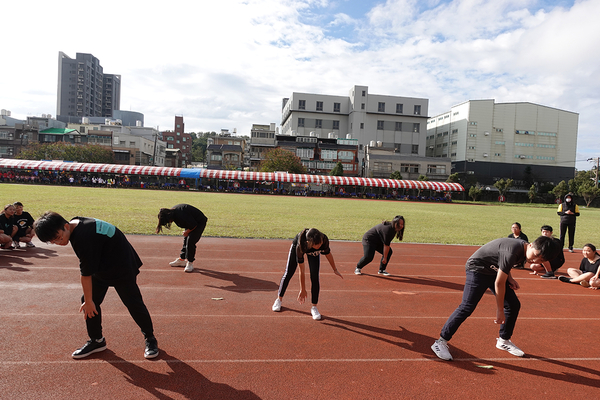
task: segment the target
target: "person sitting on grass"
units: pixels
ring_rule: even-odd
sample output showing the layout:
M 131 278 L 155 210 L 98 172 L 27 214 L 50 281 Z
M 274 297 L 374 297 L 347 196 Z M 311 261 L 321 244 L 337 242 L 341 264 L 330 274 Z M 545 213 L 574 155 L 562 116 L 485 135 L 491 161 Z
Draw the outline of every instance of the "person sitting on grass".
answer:
M 582 253 L 584 257 L 581 262 L 579 269 L 575 268 L 568 268 L 567 272 L 570 277 L 560 276 L 559 280 L 566 283 L 578 284 L 585 287 L 591 287 L 596 290 L 600 285 L 600 281 L 598 281 L 598 274 L 600 263 L 600 256 L 596 251 L 596 247 L 592 244 L 588 243 L 583 246 Z M 592 287 L 591 283 L 595 284 Z
M 541 278 L 548 279 L 556 279 L 555 273 L 565 262 L 564 254 L 561 252 L 555 259 L 538 264 L 531 264 L 530 268 L 533 272 L 530 274 L 536 275 L 540 275 Z M 551 226 L 547 225 L 543 225 L 541 228 L 541 236 L 553 237 L 553 230 Z
M 123 233 L 112 224 L 94 218 L 76 217 L 67 222 L 59 213 L 48 211 L 34 222 L 34 229 L 39 239 L 43 242 L 65 246 L 70 243 L 79 260 L 83 293 L 80 310 L 84 314 L 89 340 L 79 349 L 72 353 L 72 358 L 79 359 L 108 348 L 102 332 L 102 315 L 100 307 L 110 286 L 114 287 L 121 300 L 145 337 L 145 358 L 155 358 L 159 353 L 151 318 L 136 281 L 142 261 Z

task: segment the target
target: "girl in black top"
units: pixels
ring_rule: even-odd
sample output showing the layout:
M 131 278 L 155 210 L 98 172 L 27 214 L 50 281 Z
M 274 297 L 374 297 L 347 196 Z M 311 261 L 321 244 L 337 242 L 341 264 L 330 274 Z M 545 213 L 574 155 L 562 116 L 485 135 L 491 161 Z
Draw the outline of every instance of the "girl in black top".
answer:
M 386 268 L 393 252 L 390 246 L 392 240 L 396 238 L 401 241 L 404 233 L 405 221 L 403 216 L 398 215 L 391 221 L 385 221 L 368 230 L 362 238 L 362 242 L 364 254 L 358 263 L 355 270 L 355 275 L 362 275 L 361 271 L 363 267 L 370 263 L 373 259 L 376 251 L 382 254 L 378 273 L 382 275 L 389 275 Z
M 560 239 L 564 249 L 565 237 L 568 229 L 569 242 L 568 245 L 569 252 L 573 252 L 574 237 L 576 224 L 576 219 L 580 214 L 578 206 L 575 203 L 572 192 L 564 196 L 564 202 L 559 205 L 557 213 L 560 217 Z
M 303 304 L 307 296 L 305 285 L 304 270 L 304 255 L 307 256 L 309 266 L 311 285 L 311 313 L 314 320 L 321 320 L 321 315 L 317 308 L 320 289 L 319 275 L 320 265 L 320 254 L 325 255 L 329 262 L 335 274 L 343 278 L 341 274 L 337 269 L 332 255 L 330 251 L 328 237 L 315 228 L 310 229 L 306 228 L 296 235 L 292 243 L 289 253 L 286 269 L 280 283 L 278 297 L 272 307 L 272 311 L 279 312 L 281 309 L 281 304 L 288 285 L 298 266 L 300 269 L 300 291 L 298 297 L 299 304 Z
M 588 243 L 583 246 L 582 253 L 584 257 L 581 262 L 579 268 L 568 268 L 567 272 L 570 277 L 560 276 L 559 280 L 568 283 L 579 284 L 585 287 L 591 287 L 596 290 L 600 284 L 598 280 L 600 261 L 600 255 L 597 253 L 596 248 L 593 244 Z
M 164 225 L 169 229 L 173 222 L 178 226 L 185 229 L 183 233 L 184 239 L 179 258 L 169 264 L 174 267 L 185 266 L 184 272 L 192 272 L 194 268 L 193 263 L 195 259 L 196 249 L 196 244 L 200 239 L 207 223 L 207 217 L 197 208 L 187 204 L 179 204 L 169 209 L 165 208 L 161 208 L 158 215 L 158 225 L 156 229 L 157 234 L 161 232 Z

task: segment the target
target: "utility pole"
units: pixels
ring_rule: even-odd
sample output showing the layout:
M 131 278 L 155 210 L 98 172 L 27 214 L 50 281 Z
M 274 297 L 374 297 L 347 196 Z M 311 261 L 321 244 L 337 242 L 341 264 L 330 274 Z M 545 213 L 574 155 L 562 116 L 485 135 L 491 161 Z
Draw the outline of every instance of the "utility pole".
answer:
M 594 170 L 595 175 L 594 177 L 595 187 L 598 188 L 599 181 L 600 157 L 596 157 L 594 158 L 590 158 L 586 161 L 595 161 L 596 166 L 595 167 L 595 172 Z

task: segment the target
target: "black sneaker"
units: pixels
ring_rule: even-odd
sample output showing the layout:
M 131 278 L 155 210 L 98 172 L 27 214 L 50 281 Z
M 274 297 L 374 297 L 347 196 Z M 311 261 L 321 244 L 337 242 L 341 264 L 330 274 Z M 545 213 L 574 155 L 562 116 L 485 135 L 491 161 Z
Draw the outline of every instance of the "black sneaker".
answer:
M 562 282 L 568 283 L 572 283 L 570 278 L 565 276 L 559 276 L 558 279 Z
M 553 271 L 549 271 L 542 275 L 541 274 L 541 278 L 548 279 L 557 279 L 557 277 L 555 276 Z
M 146 339 L 146 346 L 145 348 L 144 357 L 148 359 L 157 357 L 159 354 L 159 352 L 156 338 L 152 337 L 153 338 Z
M 76 359 L 80 359 L 88 356 L 91 354 L 99 352 L 104 350 L 107 348 L 105 338 L 103 338 L 99 341 L 92 339 L 88 340 L 84 346 L 72 353 L 72 357 Z

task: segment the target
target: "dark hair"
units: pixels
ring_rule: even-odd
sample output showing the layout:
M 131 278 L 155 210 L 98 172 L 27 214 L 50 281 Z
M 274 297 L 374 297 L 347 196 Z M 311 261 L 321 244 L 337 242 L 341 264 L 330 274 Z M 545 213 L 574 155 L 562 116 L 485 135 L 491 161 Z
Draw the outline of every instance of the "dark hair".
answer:
M 158 214 L 158 224 L 156 229 L 156 233 L 158 233 L 162 232 L 162 227 L 164 226 L 168 229 L 170 229 L 174 218 L 174 211 L 173 209 L 165 208 L 161 208 Z
M 547 225 L 543 225 L 541 228 L 541 230 L 545 230 L 548 231 L 553 232 L 553 228 L 551 226 Z
M 59 231 L 64 230 L 65 225 L 69 222 L 66 219 L 56 212 L 48 211 L 35 221 L 33 226 L 36 234 L 39 239 L 43 242 L 49 242 L 54 239 L 55 239 Z
M 515 222 L 511 225 L 517 225 L 520 231 L 521 230 L 522 230 L 521 224 L 519 222 Z
M 596 248 L 595 245 L 591 244 L 592 243 L 588 243 L 583 246 L 584 247 L 590 247 L 588 248 L 592 249 L 593 252 L 596 252 Z
M 564 201 L 566 201 L 566 198 L 569 197 L 573 200 L 574 195 L 572 195 L 574 194 L 570 192 L 568 193 L 564 196 Z
M 559 240 L 555 238 L 551 237 L 543 236 L 539 236 L 532 244 L 533 248 L 540 251 L 540 257 L 545 261 L 551 261 L 555 259 L 562 251 L 563 246 Z
M 396 215 L 391 222 L 392 226 L 396 227 L 397 224 L 401 221 L 403 222 L 403 226 L 401 230 L 396 232 L 395 238 L 397 238 L 400 242 L 403 238 L 404 230 L 406 225 L 404 217 L 400 215 Z
M 313 244 L 321 244 L 323 241 L 323 233 L 321 233 L 318 229 L 314 228 L 309 229 L 307 228 L 306 232 L 306 236 L 307 242 L 311 242 Z
M 14 202 L 13 205 L 13 206 L 17 207 L 15 206 L 23 206 L 23 204 L 21 202 L 17 201 L 18 202 Z

